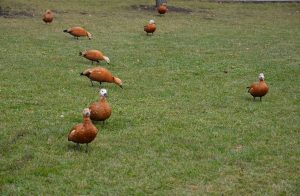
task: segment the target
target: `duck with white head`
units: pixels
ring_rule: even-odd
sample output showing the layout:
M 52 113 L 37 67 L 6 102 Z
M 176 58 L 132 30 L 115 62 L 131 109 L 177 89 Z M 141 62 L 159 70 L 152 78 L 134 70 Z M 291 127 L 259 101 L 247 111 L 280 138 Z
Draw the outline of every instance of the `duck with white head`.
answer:
M 151 19 L 148 24 L 144 26 L 144 30 L 147 34 L 147 36 L 149 32 L 150 33 L 153 35 L 154 31 L 155 33 L 156 28 L 156 24 L 154 20 L 152 19 Z
M 256 97 L 260 97 L 260 101 L 261 101 L 263 96 L 264 96 L 268 93 L 269 89 L 269 88 L 265 81 L 265 77 L 263 73 L 260 73 L 258 77 L 259 81 L 251 84 L 248 88 L 248 92 L 253 96 L 253 100 L 255 100 Z
M 90 115 L 91 120 L 96 121 L 102 121 L 104 125 L 105 120 L 106 120 L 111 116 L 112 112 L 112 110 L 107 100 L 107 95 L 108 97 L 107 90 L 103 88 L 99 90 L 99 99 L 98 101 L 91 104 L 90 104 L 89 108 L 91 111 L 91 117 Z

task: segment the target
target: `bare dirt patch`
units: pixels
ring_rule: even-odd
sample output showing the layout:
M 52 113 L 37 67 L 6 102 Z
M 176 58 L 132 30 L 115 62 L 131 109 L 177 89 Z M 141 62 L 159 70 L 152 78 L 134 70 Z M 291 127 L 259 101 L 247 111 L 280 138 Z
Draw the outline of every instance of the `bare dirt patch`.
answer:
M 8 18 L 25 17 L 34 17 L 34 13 L 29 11 L 17 11 L 13 10 L 9 7 L 6 7 L 4 8 L 0 6 L 0 17 Z

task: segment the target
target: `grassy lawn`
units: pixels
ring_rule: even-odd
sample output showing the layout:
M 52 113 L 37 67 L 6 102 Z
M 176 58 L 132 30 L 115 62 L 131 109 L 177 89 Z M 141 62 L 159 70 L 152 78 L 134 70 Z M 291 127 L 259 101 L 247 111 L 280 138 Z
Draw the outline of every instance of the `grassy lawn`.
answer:
M 221 4 L 210 2 L 176 0 L 168 2 L 170 6 L 191 9 L 191 13 L 171 11 L 161 18 L 155 11 L 136 9 L 140 4 L 147 5 L 154 4 L 154 0 L 137 1 L 133 0 L 72 1 L 2 0 L 0 4 L 2 10 L 9 10 L 10 16 L 0 17 L 0 74 L 1 78 L 0 93 L 1 109 L 0 138 L 0 195 L 57 195 L 68 194 L 83 195 L 101 193 L 105 195 L 201 195 L 205 194 L 222 195 L 300 195 L 300 86 L 300 4 Z M 84 49 L 98 49 L 110 58 L 112 64 L 100 63 L 123 81 L 124 90 L 112 84 L 102 84 L 108 91 L 108 100 L 114 112 L 105 125 L 97 122 L 98 136 L 89 146 L 89 152 L 77 151 L 75 144 L 67 141 L 67 135 L 72 125 L 82 122 L 82 109 L 98 99 L 98 86 L 91 87 L 89 79 L 78 76 L 80 72 L 95 65 L 77 54 Z M 259 72 L 263 72 L 270 91 L 261 101 L 253 101 L 245 88 L 257 79 Z M 73 26 L 82 26 L 93 34 L 93 39 L 81 38 L 77 40 L 61 31 Z M 142 28 L 151 18 L 157 23 L 157 30 L 153 36 L 146 36 Z M 42 22 L 41 15 L 47 9 L 55 10 L 54 23 L 47 25 Z

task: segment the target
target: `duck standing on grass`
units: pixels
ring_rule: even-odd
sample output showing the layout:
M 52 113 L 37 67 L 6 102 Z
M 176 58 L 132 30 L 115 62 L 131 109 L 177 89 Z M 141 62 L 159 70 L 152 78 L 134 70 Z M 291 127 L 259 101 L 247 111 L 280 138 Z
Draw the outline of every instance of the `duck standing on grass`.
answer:
M 91 109 L 91 114 L 90 116 L 91 120 L 96 121 L 102 121 L 104 125 L 105 120 L 109 118 L 111 115 L 112 111 L 110 105 L 108 104 L 107 97 L 107 90 L 105 89 L 100 89 L 99 94 L 100 97 L 98 101 L 93 103 L 89 106 L 90 111 Z
M 47 24 L 52 22 L 54 17 L 54 15 L 52 11 L 50 10 L 46 10 L 46 11 L 43 16 L 42 20 Z
M 144 30 L 147 34 L 148 36 L 148 33 L 152 33 L 153 36 L 153 32 L 154 33 L 156 29 L 156 25 L 154 20 L 150 20 L 148 24 L 144 26 Z
M 164 4 L 159 5 L 157 9 L 158 13 L 162 15 L 166 13 L 168 9 L 167 8 L 166 3 L 162 3 Z
M 78 144 L 77 145 L 78 151 L 80 147 L 79 144 L 86 144 L 86 153 L 88 150 L 88 143 L 92 142 L 96 137 L 98 131 L 96 127 L 92 123 L 90 118 L 91 112 L 89 108 L 85 108 L 83 111 L 83 122 L 74 126 L 70 131 L 68 137 L 68 141 L 71 141 Z
M 265 83 L 264 78 L 265 78 L 263 73 L 260 73 L 258 79 L 259 77 L 259 82 L 253 83 L 248 87 L 246 88 L 248 88 L 248 92 L 253 96 L 253 100 L 255 100 L 256 97 L 260 97 L 260 101 L 261 101 L 263 96 L 265 96 L 268 92 L 269 88 L 267 84 Z

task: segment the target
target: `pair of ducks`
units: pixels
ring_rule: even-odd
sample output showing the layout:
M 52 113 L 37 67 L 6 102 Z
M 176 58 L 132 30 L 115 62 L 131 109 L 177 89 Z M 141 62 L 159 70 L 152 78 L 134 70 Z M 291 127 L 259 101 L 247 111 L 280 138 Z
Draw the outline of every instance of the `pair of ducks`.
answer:
M 144 26 L 144 30 L 147 34 L 147 36 L 149 32 L 150 33 L 153 35 L 153 33 L 154 33 L 156 29 L 156 25 L 154 20 L 150 20 L 148 24 Z M 157 8 L 158 13 L 160 14 L 164 14 L 166 13 L 168 9 L 167 8 L 166 3 L 162 3 L 164 4 L 159 5 Z
M 100 86 L 102 82 L 116 83 L 114 84 L 116 84 L 122 88 L 122 81 L 118 78 L 112 75 L 112 74 L 108 69 L 101 67 L 93 67 L 95 68 L 91 68 L 87 69 L 80 74 L 81 75 L 87 76 L 90 80 L 93 87 L 93 82 L 91 81 L 96 81 L 100 83 Z M 101 61 L 106 61 L 107 64 L 111 63 L 109 57 L 105 56 L 101 51 L 97 50 L 84 50 L 86 51 L 79 52 L 79 55 L 91 61 L 92 61 L 92 65 L 94 61 L 99 63 Z M 74 27 L 64 31 L 75 32 L 74 29 L 85 31 L 85 30 L 80 27 Z M 92 36 L 91 35 L 88 31 L 88 35 Z
M 68 141 L 73 141 L 71 142 L 77 143 L 77 149 L 81 148 L 79 144 L 86 144 L 86 153 L 88 150 L 88 144 L 93 141 L 96 137 L 98 132 L 98 130 L 91 121 L 102 121 L 103 123 L 110 117 L 112 112 L 111 108 L 106 99 L 107 95 L 107 90 L 105 89 L 100 89 L 99 95 L 100 97 L 98 101 L 98 102 L 91 103 L 89 107 L 84 109 L 82 115 L 83 113 L 83 122 L 74 126 L 73 126 L 68 135 Z
M 108 57 L 103 55 L 101 51 L 95 50 L 88 50 L 86 51 L 80 52 L 79 55 L 84 57 L 92 61 L 92 63 L 95 61 L 99 63 L 99 61 L 105 61 L 109 64 L 110 63 L 110 59 Z M 74 36 L 74 38 L 85 37 L 85 36 L 89 38 L 90 39 L 92 39 L 92 34 L 81 27 L 71 27 L 71 28 L 63 30 L 63 32 L 68 33 Z M 42 20 L 47 24 L 51 23 L 52 22 L 54 18 L 54 14 L 51 10 L 47 10 L 44 14 Z
M 90 39 L 92 39 L 92 37 L 91 33 L 90 33 L 83 28 L 81 27 L 73 27 L 68 29 L 67 29 L 62 32 L 64 32 L 68 33 L 72 35 L 76 38 L 78 39 L 78 37 L 86 36 Z M 50 10 L 46 10 L 46 11 L 43 15 L 42 20 L 47 24 L 51 23 L 53 21 L 54 17 L 54 13 Z

